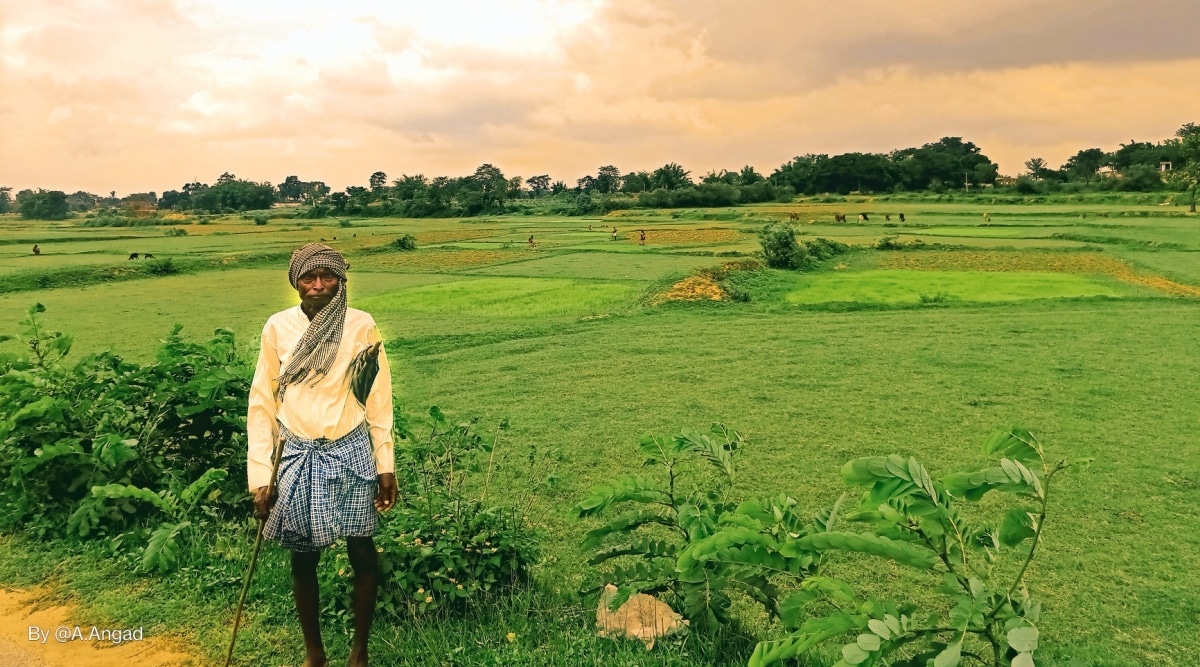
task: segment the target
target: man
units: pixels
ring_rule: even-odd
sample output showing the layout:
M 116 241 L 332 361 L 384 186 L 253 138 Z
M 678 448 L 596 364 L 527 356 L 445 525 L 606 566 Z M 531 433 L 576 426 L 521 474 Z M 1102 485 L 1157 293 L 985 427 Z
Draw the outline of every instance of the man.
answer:
M 40 255 L 41 250 L 38 244 L 35 244 L 32 249 L 33 256 L 34 255 Z
M 305 667 L 323 667 L 329 664 L 320 635 L 317 569 L 321 550 L 344 536 L 354 574 L 355 631 L 348 664 L 353 667 L 368 665 L 368 642 L 378 582 L 377 552 L 372 539 L 376 526 L 375 511 L 386 512 L 394 506 L 397 497 L 392 436 L 392 401 L 390 371 L 377 327 L 369 313 L 347 307 L 347 265 L 341 254 L 327 245 L 311 242 L 292 253 L 288 279 L 299 295 L 301 304 L 270 316 L 263 329 L 259 357 L 250 392 L 248 414 L 248 483 L 253 495 L 255 516 L 266 521 L 263 535 L 291 551 L 293 591 L 306 649 Z M 362 405 L 350 388 L 350 364 L 360 352 L 378 343 L 378 372 Z M 272 476 L 272 450 L 277 440 L 284 443 L 277 478 L 277 494 L 267 495 Z

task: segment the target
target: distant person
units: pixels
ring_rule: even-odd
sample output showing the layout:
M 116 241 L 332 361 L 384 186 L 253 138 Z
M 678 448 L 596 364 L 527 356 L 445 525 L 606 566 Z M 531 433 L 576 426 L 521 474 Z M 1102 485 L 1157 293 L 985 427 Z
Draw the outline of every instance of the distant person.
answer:
M 531 234 L 528 239 L 528 244 L 530 248 L 536 248 L 536 244 L 534 239 L 534 235 Z
M 34 255 L 40 255 L 41 250 L 40 249 L 39 245 L 35 244 L 32 249 L 33 256 Z
M 640 245 L 644 246 L 646 241 L 646 233 L 644 230 L 640 230 L 640 237 L 639 241 Z
M 905 222 L 905 214 L 903 213 L 899 213 L 899 220 L 901 223 Z
M 591 231 L 593 230 L 593 225 L 591 224 L 590 223 L 588 228 L 590 232 Z
M 393 510 L 398 492 L 394 471 L 392 382 L 379 328 L 370 314 L 347 306 L 347 265 L 343 256 L 327 245 L 310 242 L 292 253 L 287 276 L 301 303 L 271 316 L 263 327 L 257 365 L 249 393 L 247 417 L 247 479 L 256 518 L 266 520 L 262 535 L 290 552 L 292 588 L 305 646 L 305 666 L 330 666 L 321 637 L 319 587 L 317 569 L 322 551 L 344 537 L 354 575 L 353 593 L 354 629 L 347 664 L 352 667 L 368 665 L 367 649 L 380 576 L 377 549 L 372 539 L 378 524 L 377 513 Z M 378 372 L 360 376 L 353 361 L 373 349 Z M 273 486 L 272 454 L 277 442 L 282 442 L 282 457 Z
M 617 228 L 614 226 L 612 229 L 611 236 L 611 240 L 616 242 L 617 238 Z

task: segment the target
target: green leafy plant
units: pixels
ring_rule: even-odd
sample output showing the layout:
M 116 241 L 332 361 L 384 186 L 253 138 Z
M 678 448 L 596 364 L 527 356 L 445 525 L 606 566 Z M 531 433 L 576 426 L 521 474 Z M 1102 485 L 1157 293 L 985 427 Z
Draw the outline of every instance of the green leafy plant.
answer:
M 797 239 L 795 226 L 792 224 L 772 223 L 757 232 L 764 261 L 768 267 L 789 270 L 801 270 L 813 268 L 821 262 L 837 255 L 846 254 L 850 247 L 838 241 L 820 238 L 801 241 Z
M 619 590 L 611 603 L 613 609 L 638 592 L 666 594 L 695 627 L 709 628 L 730 622 L 731 594 L 741 594 L 777 614 L 780 580 L 801 581 L 816 572 L 820 562 L 815 550 L 801 546 L 797 539 L 829 530 L 836 512 L 827 512 L 810 522 L 802 518 L 794 499 L 784 496 L 736 502 L 730 497 L 735 481 L 735 459 L 744 444 L 742 434 L 715 423 L 708 435 L 685 429 L 673 437 L 647 435 L 639 442 L 646 466 L 659 470 L 659 480 L 626 475 L 596 488 L 575 508 L 579 517 L 599 516 L 613 510 L 620 513 L 586 534 L 582 547 L 593 552 L 589 564 L 605 566 L 591 591 L 612 582 Z
M 838 666 L 887 664 L 891 665 L 953 667 L 962 664 L 1032 667 L 1039 640 L 1040 604 L 1031 597 L 1025 585 L 1026 570 L 1037 552 L 1048 511 L 1048 489 L 1051 479 L 1070 466 L 1066 461 L 1049 462 L 1039 440 L 1026 429 L 1013 428 L 986 439 L 984 453 L 999 457 L 999 466 L 934 479 L 916 459 L 893 455 L 862 458 L 848 462 L 841 473 L 848 484 L 866 488 L 856 511 L 846 519 L 873 526 L 873 533 L 831 533 L 810 538 L 807 545 L 822 553 L 853 552 L 882 557 L 928 575 L 931 588 L 915 591 L 913 597 L 924 602 L 931 592 L 941 594 L 945 604 L 938 610 L 923 609 L 913 600 L 897 603 L 857 599 L 848 586 L 839 582 L 811 580 L 780 603 L 781 617 L 789 636 L 759 643 L 748 664 L 753 667 L 785 663 L 815 647 L 849 634 L 853 640 L 843 646 Z M 978 523 L 968 521 L 958 509 L 961 501 L 976 502 L 992 490 L 1014 495 L 1021 504 L 1007 511 L 998 522 Z M 1007 554 L 1015 554 L 1022 562 L 1014 575 L 996 565 Z
M 492 434 L 481 431 L 477 420 L 456 423 L 434 405 L 420 426 L 414 428 L 410 418 L 397 410 L 396 431 L 405 442 L 396 448 L 396 475 L 401 497 L 377 536 L 384 579 L 379 592 L 379 604 L 384 611 L 422 613 L 444 610 L 462 610 L 475 601 L 529 582 L 529 569 L 540 556 L 540 533 L 526 518 L 538 490 L 553 483 L 557 457 L 532 450 L 526 460 L 527 485 L 506 503 L 494 503 L 491 497 L 493 477 L 511 453 L 498 445 L 509 424 L 502 419 Z M 337 604 L 349 605 L 348 597 Z
M 98 526 L 104 516 L 110 516 L 116 511 L 132 514 L 137 510 L 135 503 L 143 503 L 158 509 L 165 520 L 150 532 L 148 541 L 143 551 L 142 566 L 145 570 L 157 570 L 160 574 L 174 570 L 179 564 L 179 554 L 183 541 L 190 539 L 195 528 L 206 522 L 201 519 L 204 501 L 216 502 L 222 491 L 216 486 L 228 477 L 227 470 L 211 469 L 186 486 L 173 480 L 170 488 L 158 492 L 128 484 L 112 484 L 92 487 L 90 497 L 84 499 L 68 521 L 68 530 L 83 536 Z
M 164 236 L 169 237 L 184 237 L 188 236 L 188 231 L 185 229 L 176 227 L 174 228 L 169 228 L 164 232 Z
M 248 388 L 253 366 L 238 354 L 232 331 L 220 330 L 205 344 L 183 341 L 178 325 L 168 336 L 151 364 L 138 365 L 106 351 L 70 360 L 72 337 L 46 329 L 41 320 L 45 307 L 35 303 L 20 324 L 18 337 L 0 337 L 22 345 L 16 352 L 0 352 L 0 522 L 3 528 L 24 527 L 39 536 L 65 531 L 68 517 L 91 497 L 91 487 L 115 484 L 164 490 L 185 481 L 196 480 L 212 467 L 229 471 L 230 478 L 223 481 L 220 502 L 229 510 L 244 498 L 245 491 L 232 481 L 245 471 L 245 417 Z M 100 522 L 91 524 L 83 534 L 108 531 L 142 515 L 144 508 L 132 513 L 105 511 L 96 515 Z
M 415 235 L 407 234 L 403 235 L 403 236 L 393 240 L 391 244 L 393 249 L 403 251 L 413 251 L 417 248 Z

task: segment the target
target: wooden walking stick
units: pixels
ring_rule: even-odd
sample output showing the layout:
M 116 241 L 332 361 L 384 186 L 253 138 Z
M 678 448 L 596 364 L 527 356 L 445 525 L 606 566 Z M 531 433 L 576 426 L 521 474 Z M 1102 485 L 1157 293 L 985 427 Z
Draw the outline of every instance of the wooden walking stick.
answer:
M 255 569 L 262 541 L 266 519 L 259 519 L 258 526 L 250 563 L 241 591 L 235 616 L 231 639 L 224 667 L 230 667 L 232 663 L 232 657 L 245 600 Z M 278 469 L 283 449 L 283 442 L 282 438 L 276 442 L 272 457 L 272 474 L 267 490 L 267 496 L 269 500 L 275 493 Z

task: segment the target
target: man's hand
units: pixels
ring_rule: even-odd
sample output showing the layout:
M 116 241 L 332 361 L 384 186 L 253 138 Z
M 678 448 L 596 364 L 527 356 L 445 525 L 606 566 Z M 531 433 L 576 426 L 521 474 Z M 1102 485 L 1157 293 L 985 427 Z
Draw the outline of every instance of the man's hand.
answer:
M 256 488 L 253 492 L 254 517 L 261 520 L 266 520 L 277 499 L 277 492 L 267 486 Z M 269 490 L 271 491 L 268 495 Z
M 382 473 L 378 475 L 378 488 L 374 503 L 375 509 L 380 512 L 386 512 L 392 509 L 396 502 L 398 489 L 396 479 L 394 473 Z

